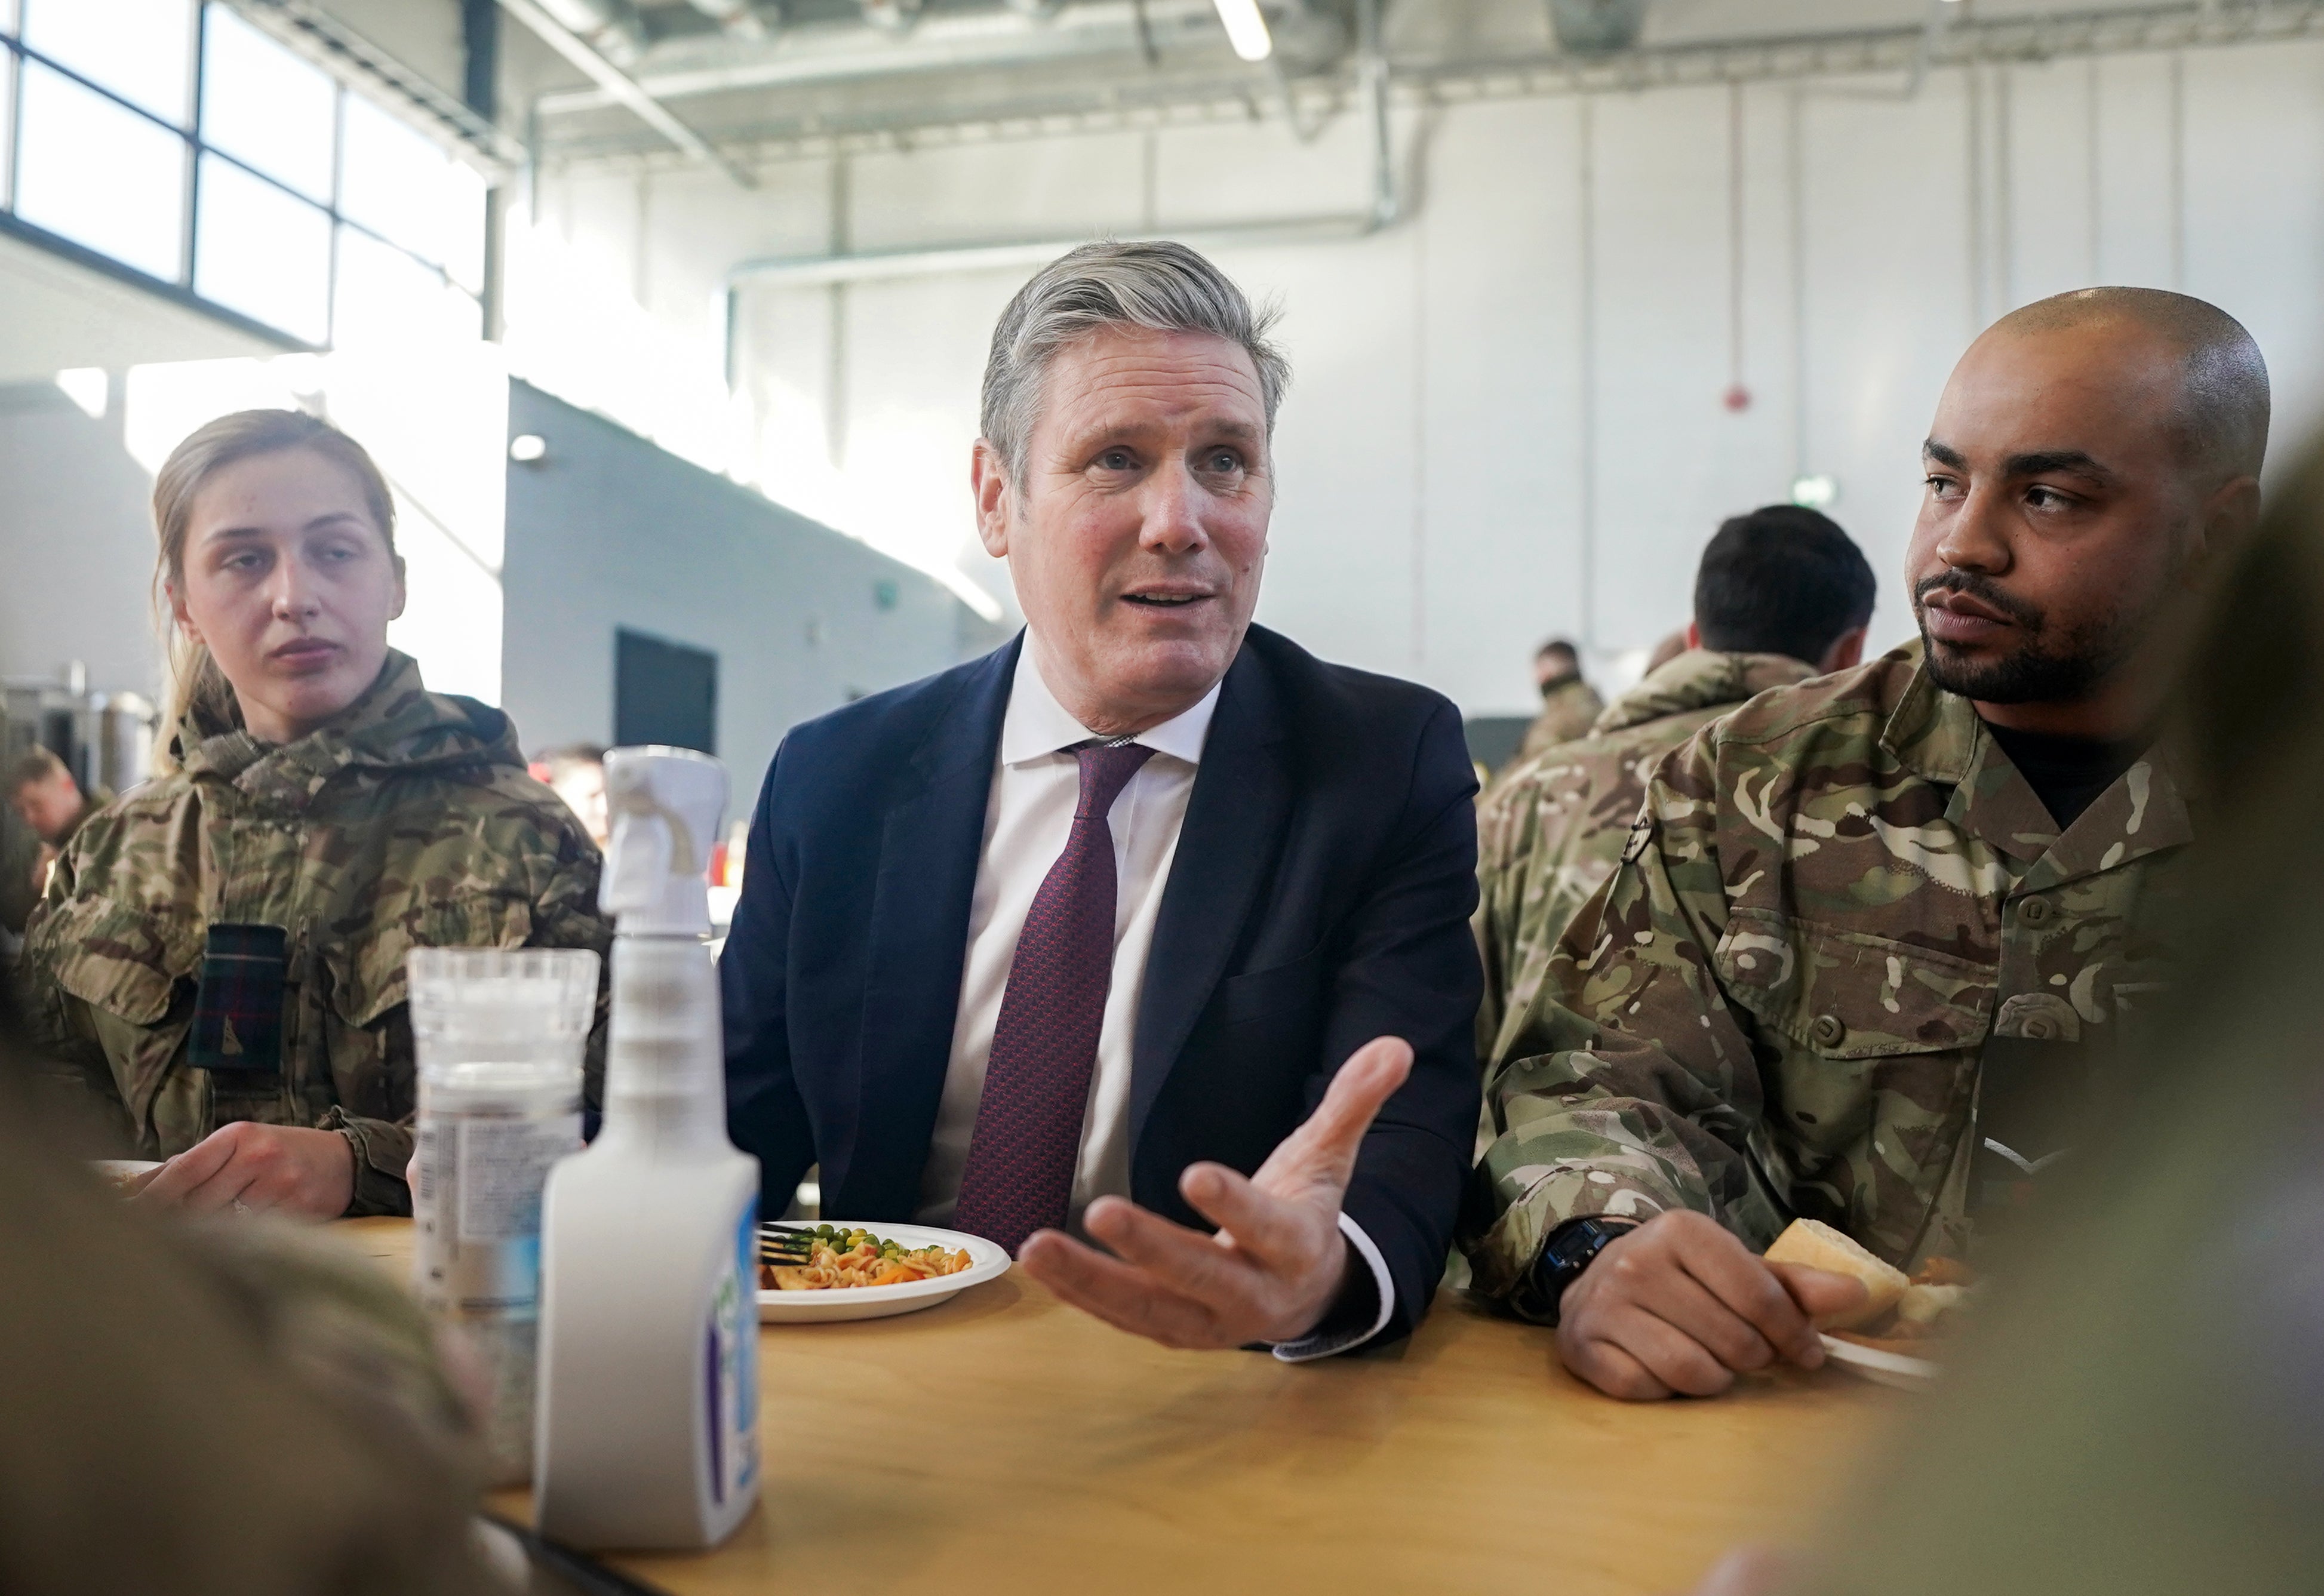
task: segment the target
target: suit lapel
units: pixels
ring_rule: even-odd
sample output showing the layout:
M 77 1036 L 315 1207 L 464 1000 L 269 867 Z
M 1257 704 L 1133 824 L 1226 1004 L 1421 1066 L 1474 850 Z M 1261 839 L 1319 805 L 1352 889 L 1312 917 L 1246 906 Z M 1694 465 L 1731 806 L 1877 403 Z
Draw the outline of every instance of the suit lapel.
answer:
M 1166 885 L 1147 964 L 1135 1032 L 1129 1135 L 1133 1150 L 1143 1135 L 1146 1121 L 1204 1006 L 1215 989 L 1273 859 L 1290 808 L 1291 788 L 1275 692 L 1264 667 L 1247 642 L 1224 678 Z
M 954 1027 L 966 939 L 997 749 L 1022 638 L 988 657 L 910 756 L 915 780 L 884 817 L 872 902 L 862 1023 L 861 1100 L 844 1184 L 831 1211 L 908 1217 L 917 1204 L 920 1176 L 941 1098 Z

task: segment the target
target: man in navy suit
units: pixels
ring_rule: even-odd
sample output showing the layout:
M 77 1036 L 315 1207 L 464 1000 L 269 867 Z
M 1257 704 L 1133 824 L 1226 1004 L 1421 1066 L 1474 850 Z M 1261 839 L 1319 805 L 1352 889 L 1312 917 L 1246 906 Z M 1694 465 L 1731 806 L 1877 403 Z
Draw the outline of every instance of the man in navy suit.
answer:
M 1065 1301 L 1175 1347 L 1268 1346 L 1294 1360 L 1408 1333 L 1424 1314 L 1444 1259 L 1478 1123 L 1473 780 L 1454 706 L 1421 687 L 1323 664 L 1280 636 L 1253 626 L 1273 498 L 1269 438 L 1288 370 L 1241 291 L 1198 254 L 1175 244 L 1105 244 L 1078 248 L 1038 273 L 1006 310 L 992 341 L 971 477 L 982 541 L 1009 565 L 1028 629 L 996 654 L 795 727 L 774 758 L 752 824 L 745 884 L 722 963 L 731 1135 L 762 1161 L 765 1211 L 779 1213 L 807 1166 L 820 1164 L 824 1212 L 844 1221 L 918 1220 L 992 1237 Z

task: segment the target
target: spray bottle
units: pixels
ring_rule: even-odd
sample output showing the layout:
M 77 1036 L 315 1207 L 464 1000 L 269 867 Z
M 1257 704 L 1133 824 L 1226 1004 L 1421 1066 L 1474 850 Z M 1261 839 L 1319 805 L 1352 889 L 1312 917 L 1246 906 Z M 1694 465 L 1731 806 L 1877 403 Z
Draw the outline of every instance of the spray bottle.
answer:
M 758 1165 L 726 1138 L 719 997 L 711 955 L 705 875 L 727 794 L 719 761 L 687 750 L 616 748 L 604 761 L 613 829 L 600 903 L 616 919 L 604 1127 L 595 1143 L 551 1170 L 543 1199 L 534 1510 L 540 1534 L 579 1547 L 705 1548 L 725 1539 L 758 1497 L 756 1319 Z

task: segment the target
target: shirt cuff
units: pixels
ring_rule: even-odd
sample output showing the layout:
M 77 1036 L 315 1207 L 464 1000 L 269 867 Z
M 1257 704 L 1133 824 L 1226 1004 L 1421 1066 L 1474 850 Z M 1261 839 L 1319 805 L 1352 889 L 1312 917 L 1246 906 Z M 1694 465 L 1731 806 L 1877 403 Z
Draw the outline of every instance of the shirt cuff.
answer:
M 1392 1318 L 1396 1302 L 1394 1284 L 1386 1262 L 1373 1241 L 1356 1221 L 1343 1212 L 1338 1217 L 1339 1230 L 1370 1269 L 1378 1305 L 1369 1325 L 1324 1328 L 1300 1339 L 1274 1344 L 1273 1356 L 1285 1362 L 1305 1362 L 1357 1349 L 1375 1338 Z M 1333 1315 L 1327 1314 L 1324 1324 L 1328 1327 Z

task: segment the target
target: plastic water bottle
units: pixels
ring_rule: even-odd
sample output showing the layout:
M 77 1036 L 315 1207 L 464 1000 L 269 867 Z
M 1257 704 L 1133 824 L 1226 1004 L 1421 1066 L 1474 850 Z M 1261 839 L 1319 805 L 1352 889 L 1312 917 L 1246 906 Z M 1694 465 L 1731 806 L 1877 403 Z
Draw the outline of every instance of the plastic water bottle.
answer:
M 598 992 L 599 955 L 588 950 L 424 949 L 410 954 L 408 970 L 420 1086 L 414 1188 L 416 1289 L 427 1312 L 460 1333 L 490 1379 L 485 1433 L 495 1484 L 520 1484 L 530 1475 L 539 1310 L 541 1194 L 551 1165 L 582 1147 L 582 1059 Z

